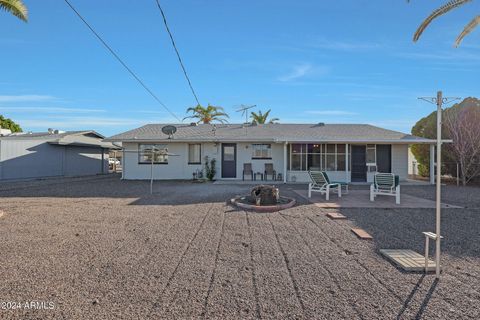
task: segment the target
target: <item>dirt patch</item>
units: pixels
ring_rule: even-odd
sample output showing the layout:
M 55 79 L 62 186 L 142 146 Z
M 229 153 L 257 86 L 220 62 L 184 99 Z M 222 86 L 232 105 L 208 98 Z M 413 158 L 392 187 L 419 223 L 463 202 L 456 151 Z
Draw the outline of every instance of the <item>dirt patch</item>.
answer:
M 404 273 L 378 255 L 378 248 L 404 248 L 422 252 L 424 241 L 421 231 L 429 231 L 434 225 L 435 209 L 380 209 L 368 208 L 335 210 L 350 218 L 342 221 L 329 219 L 325 214 L 329 211 L 310 204 L 286 186 L 280 186 L 282 195 L 296 198 L 297 206 L 275 213 L 253 213 L 231 208 L 225 201 L 250 191 L 249 185 L 231 185 L 197 184 L 185 182 L 154 182 L 154 194 L 149 195 L 149 181 L 122 181 L 115 177 L 104 177 L 96 180 L 67 180 L 45 185 L 38 183 L 0 190 L 3 206 L 9 209 L 9 217 L 0 223 L 0 296 L 3 301 L 36 301 L 53 302 L 56 308 L 49 310 L 0 310 L 0 319 L 168 319 L 172 318 L 239 319 L 312 319 L 317 318 L 340 319 L 451 319 L 480 318 L 480 311 L 477 307 L 480 296 L 479 210 L 443 209 L 443 276 L 439 283 L 430 275 Z M 350 230 L 359 226 L 375 238 L 368 242 L 358 240 Z M 469 197 L 474 203 L 480 194 L 472 189 Z M 416 195 L 422 190 L 410 190 Z

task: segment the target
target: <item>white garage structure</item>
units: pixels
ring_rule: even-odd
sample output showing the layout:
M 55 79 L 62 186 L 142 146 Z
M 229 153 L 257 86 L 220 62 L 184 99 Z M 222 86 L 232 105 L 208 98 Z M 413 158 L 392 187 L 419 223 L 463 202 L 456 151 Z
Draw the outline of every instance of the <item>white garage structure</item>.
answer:
M 63 132 L 54 130 L 48 132 L 38 133 L 19 133 L 0 136 L 0 180 L 25 179 L 61 176 L 77 176 L 101 174 L 108 173 L 108 150 L 115 147 L 110 143 L 103 142 L 104 137 L 94 131 L 75 131 Z

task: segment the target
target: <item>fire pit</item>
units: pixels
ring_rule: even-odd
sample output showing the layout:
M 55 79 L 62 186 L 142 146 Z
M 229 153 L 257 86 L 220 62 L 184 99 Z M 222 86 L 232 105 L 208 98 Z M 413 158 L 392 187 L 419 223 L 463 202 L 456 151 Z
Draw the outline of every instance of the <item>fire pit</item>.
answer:
M 230 203 L 238 207 L 243 209 L 250 210 L 258 212 L 273 212 L 278 211 L 289 208 L 295 205 L 296 202 L 295 199 L 286 197 L 280 196 L 279 189 L 274 186 L 266 185 L 259 185 L 252 188 L 250 195 L 246 196 L 241 196 L 231 199 Z

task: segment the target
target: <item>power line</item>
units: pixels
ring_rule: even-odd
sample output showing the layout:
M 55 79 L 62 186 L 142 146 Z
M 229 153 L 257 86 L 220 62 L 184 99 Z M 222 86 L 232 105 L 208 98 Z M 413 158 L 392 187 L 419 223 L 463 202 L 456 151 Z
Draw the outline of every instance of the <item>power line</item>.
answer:
M 179 52 L 172 34 L 169 28 L 167 21 L 166 16 L 160 4 L 159 0 L 156 0 L 157 5 L 160 12 L 162 16 L 164 24 L 171 40 L 172 45 L 176 53 L 179 62 L 189 86 L 192 93 L 198 105 L 200 105 L 200 103 L 197 95 L 193 87 L 190 79 L 188 75 Z
M 182 122 L 152 91 L 135 73 L 118 55 L 106 42 L 93 28 L 82 16 L 68 0 L 64 0 L 66 3 L 90 30 L 106 48 L 118 61 L 136 80 L 163 108 L 175 118 L 180 122 Z

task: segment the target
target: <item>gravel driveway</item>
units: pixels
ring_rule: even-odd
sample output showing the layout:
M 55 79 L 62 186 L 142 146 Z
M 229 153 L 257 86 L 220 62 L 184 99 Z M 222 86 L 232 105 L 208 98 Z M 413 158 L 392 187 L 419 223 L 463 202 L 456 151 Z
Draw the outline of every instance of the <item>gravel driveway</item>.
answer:
M 422 231 L 434 229 L 434 209 L 341 209 L 350 221 L 332 221 L 325 217 L 326 210 L 307 203 L 287 186 L 281 186 L 282 194 L 298 198 L 298 206 L 278 213 L 254 213 L 236 210 L 224 204 L 226 199 L 249 191 L 249 185 L 219 185 L 184 182 L 155 182 L 153 196 L 148 194 L 149 183 L 145 181 L 121 181 L 115 175 L 94 178 L 49 180 L 1 185 L 0 190 L 0 210 L 5 213 L 0 219 L 0 302 L 16 302 L 22 307 L 14 310 L 0 310 L 0 319 L 249 319 L 253 318 L 284 319 L 479 319 L 480 283 L 480 189 L 451 187 L 446 194 L 452 204 L 460 204 L 468 209 L 444 209 L 444 274 L 438 284 L 432 275 L 402 273 L 378 254 L 379 248 L 407 248 L 423 252 Z M 401 191 L 430 198 L 434 195 L 432 187 L 404 187 Z M 373 235 L 373 242 L 360 241 L 350 231 L 351 226 L 360 226 Z M 26 302 L 33 302 L 33 308 L 25 308 Z

